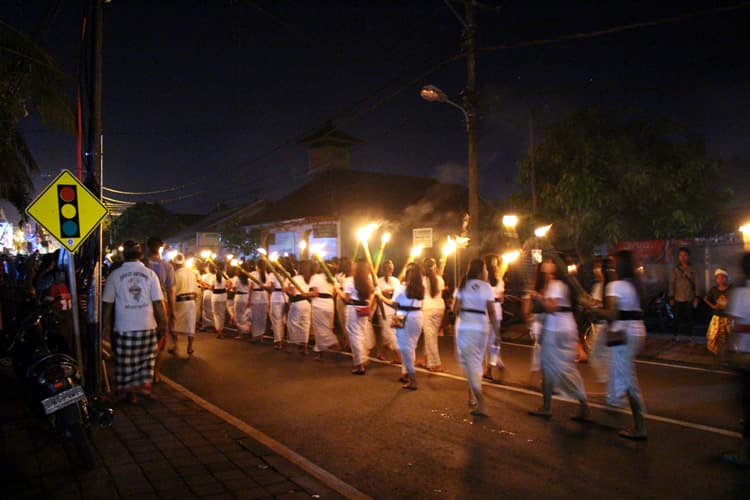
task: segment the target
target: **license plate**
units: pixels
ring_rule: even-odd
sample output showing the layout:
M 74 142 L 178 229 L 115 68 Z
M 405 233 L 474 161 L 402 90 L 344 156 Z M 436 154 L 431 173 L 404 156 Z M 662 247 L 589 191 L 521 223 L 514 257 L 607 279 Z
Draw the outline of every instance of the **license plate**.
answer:
M 75 386 L 71 388 L 41 401 L 43 407 L 46 415 L 49 415 L 80 400 L 85 398 L 85 394 L 81 386 Z

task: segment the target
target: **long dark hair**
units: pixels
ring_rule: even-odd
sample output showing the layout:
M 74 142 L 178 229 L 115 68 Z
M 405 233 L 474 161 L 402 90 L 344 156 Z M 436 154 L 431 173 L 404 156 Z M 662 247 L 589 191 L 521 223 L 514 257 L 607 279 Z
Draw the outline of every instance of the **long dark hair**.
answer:
M 248 277 L 246 272 L 240 267 L 238 267 L 237 270 L 237 276 L 238 276 L 241 283 L 246 286 L 248 285 Z
M 368 300 L 372 292 L 372 285 L 370 279 L 369 265 L 367 259 L 359 258 L 355 263 L 353 277 L 354 285 L 356 289 L 360 300 Z
M 485 267 L 485 262 L 481 259 L 475 258 L 470 261 L 467 267 L 467 271 L 462 280 L 459 287 L 462 291 L 469 280 L 476 279 L 481 279 L 482 274 Z
M 298 262 L 299 273 L 304 279 L 305 283 L 309 284 L 312 274 L 312 262 L 309 260 L 302 260 Z
M 352 272 L 352 260 L 348 257 L 341 257 L 339 263 L 339 272 L 344 274 L 346 276 L 351 276 Z
M 615 264 L 615 268 L 617 275 L 617 279 L 624 280 L 631 282 L 634 286 L 638 295 L 639 301 L 642 305 L 644 295 L 641 281 L 636 271 L 635 260 L 632 252 L 625 250 L 620 250 L 614 254 Z
M 537 292 L 541 292 L 544 288 L 545 284 L 545 274 L 541 271 L 542 263 L 543 262 L 539 262 L 536 267 L 535 277 L 533 290 Z
M 216 262 L 215 267 L 215 273 L 216 283 L 222 283 L 223 276 L 224 264 L 223 262 Z
M 440 292 L 438 284 L 437 276 L 436 261 L 431 258 L 426 258 L 423 262 L 423 271 L 425 276 L 429 279 L 430 285 L 430 296 L 435 297 Z
M 423 300 L 425 290 L 420 267 L 415 265 L 407 269 L 405 277 L 406 283 L 406 294 L 407 298 L 419 300 Z
M 499 283 L 498 273 L 499 269 L 498 268 L 499 257 L 495 254 L 488 254 L 484 256 L 484 261 L 487 268 L 488 274 L 488 280 L 491 286 L 494 287 Z
M 261 283 L 266 283 L 267 276 L 266 275 L 266 266 L 265 261 L 261 260 L 260 260 L 255 263 L 255 266 L 259 274 L 260 279 Z

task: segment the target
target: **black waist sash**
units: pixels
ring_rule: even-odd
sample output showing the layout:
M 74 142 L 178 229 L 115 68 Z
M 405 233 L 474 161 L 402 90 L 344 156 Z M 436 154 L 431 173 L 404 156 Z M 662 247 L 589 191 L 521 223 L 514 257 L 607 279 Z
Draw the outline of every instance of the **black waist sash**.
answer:
M 328 299 L 332 299 L 333 297 L 333 295 L 328 293 L 319 293 L 317 297 L 319 298 Z
M 476 309 L 466 308 L 461 308 L 461 312 L 465 312 L 479 314 L 485 315 L 486 313 L 487 315 L 487 311 L 480 310 Z
M 397 308 L 399 309 L 397 310 L 410 311 L 417 311 L 421 310 L 421 307 L 407 306 L 403 306 L 405 305 L 398 304 Z
M 638 310 L 632 310 L 630 311 L 619 311 L 619 320 L 642 320 L 644 316 L 642 311 Z
M 215 289 L 213 290 L 212 290 L 214 294 L 222 294 L 227 293 L 227 290 L 225 289 Z
M 566 306 L 560 306 L 556 312 L 571 312 L 573 311 L 572 307 Z
M 245 291 L 237 291 L 236 290 L 235 295 L 246 295 L 249 293 Z
M 307 298 L 301 295 L 294 295 L 296 296 L 291 296 L 289 300 L 290 302 L 291 303 L 300 302 L 305 300 L 309 300 Z
M 193 293 L 185 293 L 181 294 L 176 295 L 176 301 L 188 301 L 195 300 L 195 294 Z
M 349 304 L 349 305 L 356 306 L 368 306 L 369 304 L 369 302 L 360 300 L 351 300 Z

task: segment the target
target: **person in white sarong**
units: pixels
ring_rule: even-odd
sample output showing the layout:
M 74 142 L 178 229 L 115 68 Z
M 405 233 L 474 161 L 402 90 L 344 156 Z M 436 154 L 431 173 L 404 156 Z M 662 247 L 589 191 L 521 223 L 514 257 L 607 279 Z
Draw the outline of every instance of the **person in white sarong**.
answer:
M 250 327 L 248 311 L 249 297 L 252 284 L 248 278 L 245 270 L 238 268 L 235 272 L 232 279 L 234 292 L 234 302 L 235 324 L 238 330 L 238 335 L 234 338 L 241 339 L 250 332 Z
M 217 338 L 222 338 L 227 314 L 227 293 L 231 288 L 231 283 L 228 278 L 224 273 L 224 262 L 216 262 L 216 272 L 212 281 L 211 308 L 213 315 L 213 324 Z
M 537 301 L 546 313 L 541 342 L 540 362 L 542 375 L 542 384 L 543 406 L 537 410 L 528 411 L 530 415 L 546 418 L 551 418 L 552 392 L 557 389 L 579 402 L 579 412 L 573 419 L 583 422 L 590 422 L 590 411 L 582 378 L 575 362 L 578 351 L 578 329 L 572 310 L 572 305 L 569 287 L 559 279 L 559 272 L 555 263 L 550 259 L 546 259 L 540 268 L 545 277 L 545 286 L 542 292 L 531 292 L 532 299 Z
M 266 331 L 269 312 L 269 298 L 267 289 L 257 283 L 265 284 L 267 280 L 267 271 L 265 262 L 261 260 L 256 263 L 256 269 L 250 272 L 252 289 L 250 296 L 250 320 L 252 335 L 251 341 L 255 343 L 260 343 Z
M 369 355 L 371 341 L 368 337 L 368 324 L 370 320 L 374 289 L 371 276 L 369 263 L 364 259 L 358 259 L 353 266 L 353 275 L 345 279 L 343 289 L 346 305 L 346 327 L 353 358 L 354 367 L 351 374 L 364 375 L 366 363 Z
M 402 362 L 401 369 L 402 374 L 399 379 L 404 389 L 416 390 L 417 386 L 416 373 L 416 350 L 423 327 L 423 319 L 422 306 L 425 293 L 424 284 L 421 268 L 416 265 L 408 265 L 405 275 L 405 283 L 399 286 L 392 300 L 387 298 L 380 290 L 380 300 L 390 307 L 396 307 L 395 315 L 402 319 L 403 326 L 395 327 L 398 346 Z
M 201 276 L 201 282 L 205 285 L 203 286 L 202 303 L 201 330 L 205 330 L 213 327 L 213 312 L 211 307 L 212 301 L 212 290 L 215 277 L 215 268 L 213 264 L 207 263 L 205 266 L 205 271 Z
M 339 342 L 333 330 L 334 314 L 334 297 L 335 291 L 334 284 L 329 281 L 326 274 L 322 270 L 319 265 L 316 273 L 312 275 L 310 283 L 310 288 L 315 294 L 311 300 L 312 310 L 312 326 L 311 328 L 315 343 L 313 350 L 316 354 L 316 359 L 322 359 L 322 353 L 330 349 L 340 350 Z
M 289 296 L 290 303 L 287 322 L 288 343 L 291 345 L 296 345 L 301 354 L 306 354 L 308 346 L 311 324 L 311 316 L 312 312 L 310 300 L 314 295 L 310 290 L 310 280 L 312 275 L 311 262 L 308 260 L 304 260 L 299 263 L 299 274 L 290 278 L 293 282 L 287 281 L 285 291 Z
M 460 285 L 455 292 L 454 305 L 454 313 L 456 317 L 456 355 L 469 383 L 469 405 L 472 409 L 471 413 L 475 415 L 487 415 L 486 407 L 481 387 L 484 361 L 488 339 L 499 335 L 499 326 L 496 315 L 495 302 L 495 294 L 491 286 L 487 281 L 488 277 L 488 271 L 484 261 L 480 259 L 472 259 L 468 267 L 467 272 Z M 492 335 L 488 337 L 487 330 L 492 330 Z
M 283 286 L 274 273 L 268 272 L 266 276 L 265 288 L 270 294 L 269 316 L 273 333 L 274 349 L 279 350 L 283 349 L 285 326 L 285 309 L 287 302 L 287 296 L 283 291 Z
M 344 295 L 340 294 L 335 297 L 335 309 L 336 319 L 340 327 L 339 335 L 341 344 L 344 349 L 349 347 L 349 340 L 346 325 L 346 318 L 347 306 Z M 344 283 L 347 278 L 352 276 L 352 260 L 348 257 L 342 257 L 339 261 L 339 271 L 335 275 L 338 288 L 343 291 Z
M 388 360 L 387 355 L 392 352 L 394 357 L 393 362 L 400 363 L 398 340 L 397 342 L 396 331 L 391 325 L 392 319 L 396 312 L 397 308 L 381 300 L 384 305 L 384 315 L 381 322 L 381 348 L 379 354 L 379 359 Z M 394 267 L 392 260 L 387 260 L 382 263 L 383 274 L 378 280 L 378 287 L 382 295 L 386 299 L 393 300 L 395 292 L 400 286 L 398 279 L 393 275 Z
M 607 322 L 600 318 L 597 318 L 592 315 L 591 326 L 591 337 L 590 342 L 591 348 L 588 359 L 598 382 L 607 384 L 607 403 L 611 405 L 619 405 L 611 395 L 614 393 L 612 385 L 613 381 L 609 378 L 610 362 L 610 350 L 607 346 L 606 334 L 608 326 Z M 594 262 L 593 271 L 596 280 L 591 289 L 591 296 L 594 300 L 595 307 L 602 307 L 604 303 L 604 288 L 607 282 L 608 265 L 608 261 L 605 257 Z
M 437 262 L 431 258 L 426 258 L 423 264 L 425 295 L 423 303 L 423 316 L 424 350 L 425 356 L 424 365 L 429 371 L 440 372 L 444 371 L 439 354 L 439 334 L 445 312 L 445 302 L 442 295 L 445 288 L 445 283 L 442 276 L 438 276 Z M 418 363 L 422 367 L 422 362 Z
M 624 332 L 626 336 L 615 345 L 611 345 L 614 337 L 608 336 L 610 347 L 610 369 L 609 376 L 613 392 L 607 396 L 619 400 L 626 395 L 630 403 L 635 427 L 618 432 L 621 437 L 636 440 L 648 439 L 645 424 L 645 406 L 636 375 L 634 360 L 645 343 L 646 333 L 641 306 L 640 287 L 633 256 L 629 251 L 624 250 L 615 253 L 615 279 L 607 284 L 604 291 L 605 303 L 604 308 L 591 311 L 596 317 L 610 320 L 609 332 Z
M 498 256 L 494 254 L 489 254 L 484 257 L 485 266 L 487 267 L 488 281 L 493 291 L 493 301 L 495 312 L 495 317 L 501 327 L 503 310 L 502 307 L 505 294 L 505 286 L 500 265 L 500 260 Z M 484 378 L 494 380 L 492 368 L 496 367 L 500 369 L 504 368 L 501 352 L 502 348 L 502 339 L 500 335 L 495 335 L 495 331 L 489 327 L 489 323 L 487 323 L 487 346 L 485 356 L 485 361 Z
M 193 343 L 196 325 L 196 304 L 195 297 L 199 290 L 195 274 L 191 268 L 185 266 L 185 256 L 181 253 L 177 253 L 173 259 L 173 263 L 175 268 L 175 307 L 174 322 L 170 334 L 172 344 L 168 351 L 171 354 L 176 354 L 178 335 L 185 335 L 187 338 L 187 353 L 190 357 L 194 352 L 193 347 Z

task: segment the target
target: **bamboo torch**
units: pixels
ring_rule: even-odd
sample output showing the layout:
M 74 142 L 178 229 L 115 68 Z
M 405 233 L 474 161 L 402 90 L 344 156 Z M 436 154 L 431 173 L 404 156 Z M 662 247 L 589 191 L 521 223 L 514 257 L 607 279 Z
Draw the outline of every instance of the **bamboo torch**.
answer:
M 376 275 L 379 273 L 380 266 L 382 262 L 386 245 L 390 241 L 391 237 L 391 233 L 387 232 L 382 235 L 381 239 L 381 243 L 378 256 L 376 260 L 375 265 L 374 271 Z
M 414 261 L 421 254 L 423 250 L 423 244 L 419 244 L 411 248 L 409 258 L 399 273 L 398 280 L 402 281 L 405 275 L 408 265 Z
M 449 236 L 448 236 L 446 244 L 442 247 L 442 255 L 439 266 L 438 275 L 442 276 L 444 272 L 447 261 L 449 256 L 456 251 L 457 246 L 455 241 Z

